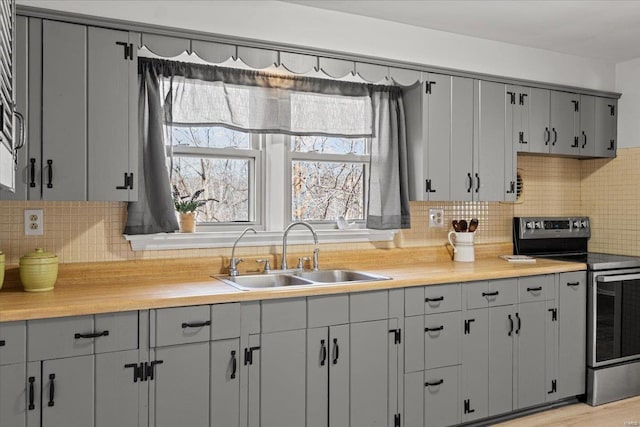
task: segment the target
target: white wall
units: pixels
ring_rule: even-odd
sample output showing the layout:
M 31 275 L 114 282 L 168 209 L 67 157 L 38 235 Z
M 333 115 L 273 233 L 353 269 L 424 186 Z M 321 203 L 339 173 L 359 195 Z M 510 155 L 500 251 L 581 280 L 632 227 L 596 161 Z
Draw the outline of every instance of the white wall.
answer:
M 616 64 L 616 91 L 621 92 L 623 94 L 619 101 L 618 134 L 618 148 L 640 147 L 640 57 L 633 60 Z
M 408 61 L 462 70 L 611 91 L 615 90 L 615 64 L 596 60 L 432 30 L 370 18 L 275 1 L 142 1 L 17 0 L 19 4 L 126 20 L 292 44 Z

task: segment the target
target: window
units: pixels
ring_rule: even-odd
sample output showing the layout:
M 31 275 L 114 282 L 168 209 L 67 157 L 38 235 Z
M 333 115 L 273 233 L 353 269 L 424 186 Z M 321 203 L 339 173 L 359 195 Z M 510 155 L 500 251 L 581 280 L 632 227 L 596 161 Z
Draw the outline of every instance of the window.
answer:
M 257 179 L 261 165 L 261 155 L 258 138 L 249 134 L 220 127 L 167 127 L 169 145 L 167 150 L 172 150 L 173 155 L 168 158 L 171 175 L 171 184 L 177 188 L 180 194 L 191 194 L 200 189 L 204 189 L 203 198 L 214 199 L 200 209 L 197 222 L 211 224 L 256 223 L 259 206 Z
M 291 220 L 334 222 L 341 215 L 348 220 L 365 220 L 365 190 L 369 157 L 365 138 L 353 139 L 312 136 L 296 136 L 291 138 L 290 170 L 291 174 L 290 184 L 291 192 Z

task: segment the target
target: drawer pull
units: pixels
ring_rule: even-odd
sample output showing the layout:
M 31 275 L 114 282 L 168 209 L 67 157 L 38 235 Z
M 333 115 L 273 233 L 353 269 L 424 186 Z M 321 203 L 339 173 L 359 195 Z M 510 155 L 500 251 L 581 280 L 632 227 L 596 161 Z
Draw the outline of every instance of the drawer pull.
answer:
M 75 339 L 87 339 L 96 338 L 104 336 L 109 336 L 109 332 L 110 331 L 106 330 L 105 331 L 86 334 L 82 334 L 78 333 L 75 334 Z
M 182 328 L 198 328 L 211 325 L 211 321 L 205 321 L 203 322 L 183 323 L 182 324 Z
M 444 328 L 444 326 L 442 325 L 438 327 L 426 328 L 425 327 L 425 332 L 431 332 L 442 331 Z
M 5 340 L 0 340 L 0 347 L 4 347 L 6 344 Z
M 581 285 L 579 281 L 576 282 L 569 282 L 568 281 L 567 286 L 574 287 Z
M 334 348 L 332 364 L 337 364 L 339 357 L 339 348 L 338 341 L 335 337 L 333 341 L 334 347 Z
M 29 377 L 28 381 L 29 383 L 29 401 L 28 410 L 34 410 L 35 408 L 35 391 L 34 387 L 35 377 Z
M 54 400 L 55 396 L 55 381 L 54 383 L 55 378 L 55 374 L 50 374 L 49 377 L 50 381 L 49 392 L 49 398 L 48 407 L 53 407 L 55 404 Z
M 230 375 L 230 379 L 234 379 L 236 378 L 237 368 L 237 363 L 236 352 L 234 349 L 232 352 L 231 350 L 231 355 L 232 361 L 231 359 L 232 365 L 232 371 Z
M 425 385 L 426 387 L 433 386 L 438 386 L 443 384 L 445 380 L 441 379 L 439 381 L 431 382 L 426 382 Z
M 444 296 L 439 296 L 441 297 L 429 298 L 425 298 L 425 302 L 437 302 L 442 301 L 444 300 Z
M 491 296 L 495 296 L 499 295 L 499 291 L 494 291 L 496 292 L 483 292 L 482 295 L 484 297 Z
M 538 286 L 540 287 L 528 287 L 527 290 L 529 292 L 538 292 L 542 291 L 542 286 Z

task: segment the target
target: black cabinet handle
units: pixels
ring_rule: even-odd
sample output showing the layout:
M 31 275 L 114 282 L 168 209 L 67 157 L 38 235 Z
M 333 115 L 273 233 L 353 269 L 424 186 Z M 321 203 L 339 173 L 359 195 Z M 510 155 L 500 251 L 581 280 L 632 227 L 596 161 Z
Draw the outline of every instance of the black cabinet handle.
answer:
M 427 387 L 432 386 L 438 386 L 444 383 L 444 380 L 442 379 L 438 380 L 440 381 L 430 382 L 425 382 L 425 386 Z
M 75 339 L 88 339 L 100 337 L 105 336 L 109 336 L 109 332 L 110 331 L 106 330 L 105 331 L 92 333 L 87 334 L 83 334 L 77 333 L 74 335 Z
M 426 192 L 431 193 L 435 193 L 436 191 L 436 190 L 432 188 L 432 181 L 431 179 L 427 179 L 426 182 Z
M 552 321 L 557 321 L 557 310 L 556 308 L 552 308 L 547 310 L 552 314 Z
M 198 328 L 211 325 L 211 321 L 203 321 L 203 322 L 183 323 L 181 325 L 183 329 L 188 328 Z
M 325 366 L 326 361 L 327 357 L 327 349 L 325 344 L 325 340 L 321 340 L 321 350 L 320 354 L 321 358 L 320 363 L 321 366 Z
M 124 368 L 133 368 L 133 382 L 136 383 L 139 378 L 142 382 L 145 379 L 141 377 L 141 369 L 138 365 L 137 363 L 130 363 L 124 365 Z
M 579 280 L 578 282 L 569 282 L 568 281 L 567 286 L 573 287 L 581 285 L 580 284 Z
M 480 178 L 478 173 L 475 173 L 475 177 L 477 182 L 477 185 L 475 191 L 477 193 L 479 192 L 480 184 Z
M 466 319 L 464 323 L 464 334 L 469 334 L 470 332 L 471 321 L 472 322 L 476 321 L 474 320 L 476 319 Z
M 48 407 L 53 407 L 55 404 L 54 400 L 55 396 L 55 374 L 50 374 L 49 377 L 50 381 L 49 390 L 49 398 Z
M 4 347 L 6 344 L 5 340 L 0 340 L 0 347 Z
M 438 327 L 426 328 L 425 327 L 425 332 L 431 332 L 442 331 L 444 328 L 444 326 L 442 325 Z
M 556 392 L 557 390 L 557 382 L 556 380 L 552 380 L 551 390 L 546 393 L 551 394 L 552 394 Z
M 525 141 L 524 138 L 524 133 L 525 132 L 521 131 L 519 133 L 519 143 L 522 144 L 528 144 L 528 141 Z
M 585 132 L 583 130 L 582 132 L 582 136 L 583 134 L 584 141 L 581 148 L 585 148 L 587 144 L 587 136 Z
M 484 297 L 491 296 L 495 296 L 499 295 L 499 291 L 494 291 L 496 292 L 483 292 L 482 295 Z
M 556 146 L 554 145 L 556 144 L 558 135 L 557 132 L 555 128 L 552 128 L 552 130 L 554 134 L 554 140 L 552 142 L 552 146 Z
M 529 292 L 537 292 L 542 291 L 542 287 L 540 286 L 538 287 L 528 287 L 526 290 Z
M 29 170 L 30 181 L 29 186 L 32 188 L 36 187 L 35 178 L 35 169 L 36 159 L 34 158 L 30 158 L 30 172 Z
M 574 144 L 571 145 L 572 148 L 578 148 L 579 146 L 579 138 L 580 137 L 576 136 L 574 138 Z
M 437 302 L 442 301 L 444 300 L 444 296 L 439 296 L 441 297 L 429 298 L 425 298 L 425 302 Z
M 35 408 L 35 388 L 34 384 L 35 380 L 35 377 L 29 377 L 28 381 L 29 383 L 29 401 L 28 410 L 34 410 Z
M 120 190 L 121 189 L 127 190 L 129 188 L 129 184 L 128 175 L 125 171 L 124 176 L 124 185 L 120 186 L 116 186 L 115 188 Z
M 508 336 L 512 336 L 514 325 L 513 319 L 510 313 L 508 316 L 508 319 L 510 323 L 510 328 L 508 334 Z
M 611 104 L 608 104 L 608 106 L 610 109 L 610 116 L 614 116 L 615 114 L 615 106 Z
M 545 127 L 544 136 L 544 141 L 545 145 L 548 145 L 550 141 L 550 132 L 548 127 Z
M 615 149 L 615 142 L 613 139 L 609 141 L 610 143 L 609 148 L 608 146 L 607 150 L 611 151 Z
M 53 166 L 52 168 L 53 161 L 49 159 L 48 161 L 47 159 L 48 171 L 48 179 L 47 188 L 53 188 L 53 182 L 52 184 L 53 178 Z
M 471 173 L 466 174 L 468 175 L 469 185 L 467 189 L 467 192 L 470 193 L 472 189 L 473 183 L 473 179 Z
M 155 366 L 164 363 L 163 360 L 156 360 L 156 361 L 149 362 L 151 363 L 147 366 L 147 377 L 150 381 L 154 380 L 155 372 Z
M 338 340 L 334 338 L 333 342 L 334 344 L 334 348 L 332 364 L 336 365 L 339 357 L 339 351 Z
M 232 371 L 230 375 L 230 379 L 234 379 L 236 378 L 237 368 L 237 363 L 236 352 L 237 351 L 233 350 L 231 352 L 231 357 Z
M 520 95 L 519 93 L 519 103 L 520 105 L 524 105 L 525 97 L 526 97 L 529 95 L 525 93 L 521 93 Z
M 466 399 L 465 401 L 464 399 L 464 414 L 476 412 L 475 411 L 475 409 L 471 409 L 470 403 L 470 399 Z
M 515 104 L 515 97 L 516 93 L 515 92 L 507 91 L 507 93 L 510 97 L 510 104 Z
M 518 321 L 518 325 L 516 330 L 515 333 L 519 335 L 519 334 L 521 327 L 521 318 L 519 317 L 519 313 L 516 313 L 515 315 Z

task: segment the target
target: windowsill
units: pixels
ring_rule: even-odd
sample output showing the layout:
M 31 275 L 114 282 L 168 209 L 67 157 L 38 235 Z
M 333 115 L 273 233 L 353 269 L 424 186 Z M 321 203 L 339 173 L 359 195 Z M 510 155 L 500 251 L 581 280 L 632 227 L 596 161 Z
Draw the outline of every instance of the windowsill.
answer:
M 170 233 L 162 233 L 146 235 L 124 235 L 125 239 L 129 241 L 133 251 L 171 250 L 178 249 L 230 248 L 241 233 L 240 231 L 227 231 L 222 232 Z M 392 241 L 398 230 L 382 230 L 362 229 L 342 230 L 335 229 L 331 230 L 316 230 L 320 244 L 328 243 L 367 242 Z M 261 231 L 256 234 L 246 234 L 238 244 L 238 247 L 282 245 L 282 232 L 271 232 Z M 313 244 L 312 237 L 308 230 L 292 230 L 288 237 L 288 244 Z

